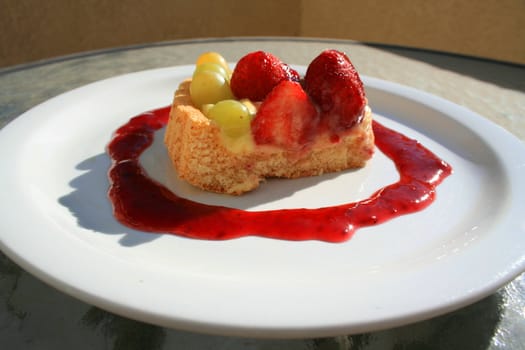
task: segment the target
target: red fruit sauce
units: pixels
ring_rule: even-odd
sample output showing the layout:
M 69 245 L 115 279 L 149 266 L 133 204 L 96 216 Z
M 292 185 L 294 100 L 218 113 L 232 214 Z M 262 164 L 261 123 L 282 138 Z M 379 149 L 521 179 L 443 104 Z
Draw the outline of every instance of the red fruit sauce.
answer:
M 348 240 L 357 229 L 382 223 L 398 216 L 419 211 L 431 204 L 435 197 L 435 189 L 452 171 L 450 166 L 416 141 L 385 127 L 374 121 L 373 126 L 377 147 L 396 164 L 401 180 L 380 189 L 368 198 L 357 202 L 315 209 L 283 209 L 267 211 L 249 211 L 219 206 L 212 206 L 181 198 L 148 176 L 139 163 L 139 155 L 152 144 L 154 132 L 167 124 L 170 106 L 136 116 L 117 130 L 108 147 L 108 151 L 113 162 L 109 172 L 110 182 L 109 196 L 113 204 L 115 217 L 123 224 L 141 231 L 176 234 L 181 236 L 209 240 L 222 240 L 248 236 L 257 236 L 287 240 L 317 240 L 331 242 L 342 242 Z

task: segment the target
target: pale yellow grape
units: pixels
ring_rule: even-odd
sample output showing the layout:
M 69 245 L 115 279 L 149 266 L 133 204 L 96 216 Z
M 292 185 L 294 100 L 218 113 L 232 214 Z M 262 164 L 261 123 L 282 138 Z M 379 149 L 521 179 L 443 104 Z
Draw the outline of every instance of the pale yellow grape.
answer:
M 203 104 L 214 104 L 220 101 L 234 98 L 227 79 L 219 73 L 207 71 L 203 71 L 193 76 L 190 86 L 190 94 L 193 104 L 200 109 Z
M 230 74 L 226 71 L 224 67 L 216 63 L 206 62 L 208 63 L 204 63 L 197 65 L 193 73 L 193 77 L 194 76 L 204 71 L 209 71 L 221 74 L 223 76 L 229 81 L 230 79 Z
M 250 131 L 250 126 L 251 116 L 247 107 L 242 103 L 236 100 L 230 99 L 218 102 L 213 107 L 208 110 L 208 117 L 219 125 L 223 133 L 228 137 L 235 138 L 245 135 Z
M 215 105 L 213 104 L 203 104 L 200 109 L 201 109 L 201 111 L 204 115 L 208 117 L 209 114 L 209 110 Z
M 200 55 L 197 60 L 196 63 L 197 66 L 204 63 L 215 63 L 220 65 L 229 73 L 230 73 L 230 69 L 226 61 L 223 56 L 216 52 L 207 52 Z
M 255 116 L 256 112 L 257 114 L 257 109 L 255 105 L 248 99 L 241 99 L 240 102 L 246 106 L 251 116 Z

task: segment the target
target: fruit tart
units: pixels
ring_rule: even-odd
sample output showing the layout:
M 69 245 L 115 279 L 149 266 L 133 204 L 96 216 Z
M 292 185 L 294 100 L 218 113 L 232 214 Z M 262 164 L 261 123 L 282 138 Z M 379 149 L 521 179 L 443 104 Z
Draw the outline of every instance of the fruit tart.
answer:
M 335 50 L 325 50 L 313 60 L 302 77 L 292 68 L 270 53 L 259 51 L 250 53 L 240 59 L 232 72 L 221 55 L 212 52 L 203 54 L 198 58 L 193 76 L 180 84 L 173 101 L 164 139 L 169 155 L 179 176 L 193 185 L 208 191 L 237 195 L 253 190 L 266 178 L 297 178 L 361 167 L 372 157 L 374 149 L 374 136 L 372 128 L 372 114 L 368 105 L 361 79 L 346 54 Z

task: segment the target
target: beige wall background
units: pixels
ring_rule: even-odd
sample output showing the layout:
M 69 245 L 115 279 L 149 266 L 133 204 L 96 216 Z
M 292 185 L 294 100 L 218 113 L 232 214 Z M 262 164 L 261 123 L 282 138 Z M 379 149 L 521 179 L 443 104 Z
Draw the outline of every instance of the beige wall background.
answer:
M 443 51 L 516 63 L 525 64 L 525 0 L 398 0 L 394 1 L 384 0 L 355 1 L 347 0 L 224 0 L 220 1 L 202 0 L 163 0 L 151 1 L 129 0 L 112 1 L 108 0 L 0 0 L 0 67 L 25 63 L 53 57 L 86 51 L 179 39 L 240 36 L 292 36 L 348 39 L 372 43 L 382 43 Z

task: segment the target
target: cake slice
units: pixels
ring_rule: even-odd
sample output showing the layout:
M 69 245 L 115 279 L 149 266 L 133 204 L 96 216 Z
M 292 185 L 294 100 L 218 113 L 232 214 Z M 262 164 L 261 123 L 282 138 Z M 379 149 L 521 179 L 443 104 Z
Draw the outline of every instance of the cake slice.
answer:
M 372 129 L 372 113 L 366 102 L 361 84 L 357 95 L 341 82 L 341 78 L 334 78 L 333 69 L 326 61 L 334 61 L 339 74 L 342 66 L 347 68 L 349 61 L 344 54 L 334 51 L 326 51 L 311 63 L 302 84 L 297 81 L 298 74 L 292 72 L 288 65 L 284 68 L 288 73 L 261 89 L 259 83 L 257 94 L 250 95 L 249 87 L 243 86 L 242 93 L 238 91 L 241 80 L 246 86 L 246 63 L 240 60 L 231 78 L 233 100 L 250 107 L 252 114 L 248 117 L 239 117 L 243 120 L 240 127 L 234 128 L 215 115 L 213 108 L 219 109 L 224 100 L 197 104 L 192 96 L 192 84 L 197 75 L 181 83 L 175 94 L 165 135 L 165 143 L 170 157 L 179 176 L 191 184 L 207 191 L 237 195 L 253 190 L 266 178 L 274 177 L 285 178 L 294 178 L 319 175 L 364 166 L 374 151 L 374 137 Z M 335 102 L 326 97 L 326 90 L 330 90 Z M 356 85 L 355 74 L 347 84 Z M 256 73 L 250 79 L 265 80 Z M 256 62 L 257 68 L 261 66 L 260 62 Z M 342 56 L 345 62 L 339 62 Z

